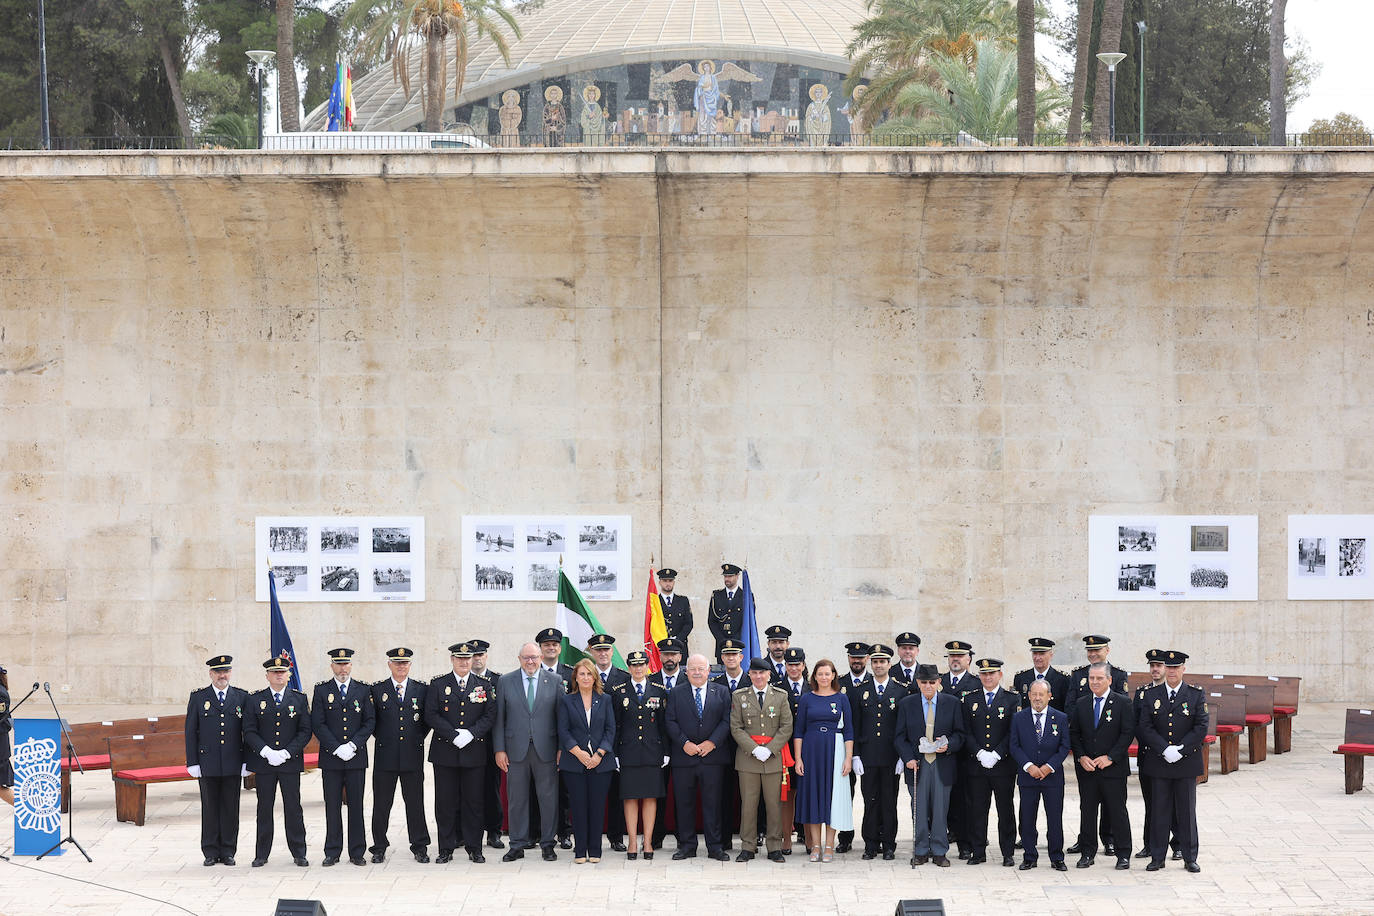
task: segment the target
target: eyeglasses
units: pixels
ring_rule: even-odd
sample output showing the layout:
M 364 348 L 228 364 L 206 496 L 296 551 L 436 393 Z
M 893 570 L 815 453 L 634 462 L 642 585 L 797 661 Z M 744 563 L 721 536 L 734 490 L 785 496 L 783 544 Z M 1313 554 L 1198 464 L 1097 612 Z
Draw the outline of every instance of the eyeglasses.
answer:
M 518 657 L 522 661 L 537 661 L 540 656 L 536 655 L 522 655 Z

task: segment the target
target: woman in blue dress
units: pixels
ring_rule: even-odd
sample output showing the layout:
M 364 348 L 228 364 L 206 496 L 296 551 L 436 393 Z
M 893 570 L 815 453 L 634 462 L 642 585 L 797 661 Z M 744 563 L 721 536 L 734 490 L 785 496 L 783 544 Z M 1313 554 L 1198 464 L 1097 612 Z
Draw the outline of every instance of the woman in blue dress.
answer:
M 846 694 L 838 690 L 838 670 L 829 659 L 820 659 L 811 673 L 811 690 L 799 698 L 794 728 L 794 747 L 798 780 L 796 800 L 796 819 L 804 824 L 811 861 L 832 862 L 837 830 L 853 830 L 852 804 L 848 784 L 853 748 L 852 713 Z

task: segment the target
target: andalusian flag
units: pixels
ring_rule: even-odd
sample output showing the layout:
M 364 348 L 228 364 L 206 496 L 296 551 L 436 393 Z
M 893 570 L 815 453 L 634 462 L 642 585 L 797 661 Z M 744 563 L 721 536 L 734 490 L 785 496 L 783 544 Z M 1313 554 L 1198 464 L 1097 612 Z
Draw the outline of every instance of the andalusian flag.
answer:
M 594 634 L 603 634 L 607 632 L 593 614 L 585 601 L 560 565 L 555 625 L 564 635 L 560 657 L 560 661 L 570 666 L 585 658 L 591 658 L 584 648 Z M 612 647 L 614 666 L 624 669 L 626 666 L 618 649 Z
M 655 571 L 651 563 L 646 600 L 644 623 L 644 646 L 648 656 L 650 673 L 661 669 L 661 660 L 657 642 L 667 637 L 666 623 L 664 617 L 661 599 L 656 587 Z

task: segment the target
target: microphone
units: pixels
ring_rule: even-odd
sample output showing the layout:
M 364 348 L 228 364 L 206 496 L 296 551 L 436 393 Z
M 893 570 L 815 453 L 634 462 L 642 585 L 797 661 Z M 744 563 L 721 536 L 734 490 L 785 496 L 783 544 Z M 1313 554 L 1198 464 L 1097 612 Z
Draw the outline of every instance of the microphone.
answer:
M 43 688 L 45 692 L 50 693 L 50 687 L 49 682 L 43 682 Z
M 35 691 L 39 689 L 40 684 L 38 682 L 34 682 L 32 686 L 31 690 Z

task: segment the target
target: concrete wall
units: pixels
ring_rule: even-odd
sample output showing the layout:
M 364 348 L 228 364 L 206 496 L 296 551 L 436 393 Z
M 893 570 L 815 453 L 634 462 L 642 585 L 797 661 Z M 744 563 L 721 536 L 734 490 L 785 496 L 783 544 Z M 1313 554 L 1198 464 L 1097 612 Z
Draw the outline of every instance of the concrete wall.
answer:
M 1308 699 L 1371 698 L 1363 663 L 1374 634 L 1367 603 L 1286 601 L 1286 515 L 1374 511 L 1374 412 L 1372 151 L 805 151 L 742 154 L 723 150 L 681 153 L 4 155 L 0 157 L 0 655 L 17 683 L 46 678 L 94 701 L 168 702 L 203 680 L 202 659 L 221 650 L 240 657 L 239 683 L 259 684 L 268 609 L 253 600 L 253 517 L 260 514 L 424 514 L 428 530 L 428 602 L 409 605 L 288 605 L 288 617 L 308 677 L 324 677 L 323 650 L 349 643 L 364 653 L 358 676 L 380 677 L 384 648 L 408 643 L 421 653 L 418 675 L 447 670 L 445 644 L 480 634 L 494 640 L 494 668 L 509 670 L 517 644 L 553 618 L 551 606 L 459 601 L 462 514 L 627 512 L 633 515 L 636 594 L 651 556 L 680 570 L 679 590 L 698 599 L 698 631 L 721 556 L 750 565 L 763 623 L 789 622 L 812 658 L 913 627 L 933 647 L 958 637 L 1021 668 L 1028 635 L 1061 640 L 1060 666 L 1080 664 L 1082 633 L 1113 635 L 1116 661 L 1137 668 L 1147 647 L 1190 651 L 1198 669 L 1303 674 Z M 1094 513 L 1259 513 L 1261 542 L 1259 603 L 1088 604 L 1086 518 Z M 636 642 L 642 600 L 596 606 L 612 631 Z

